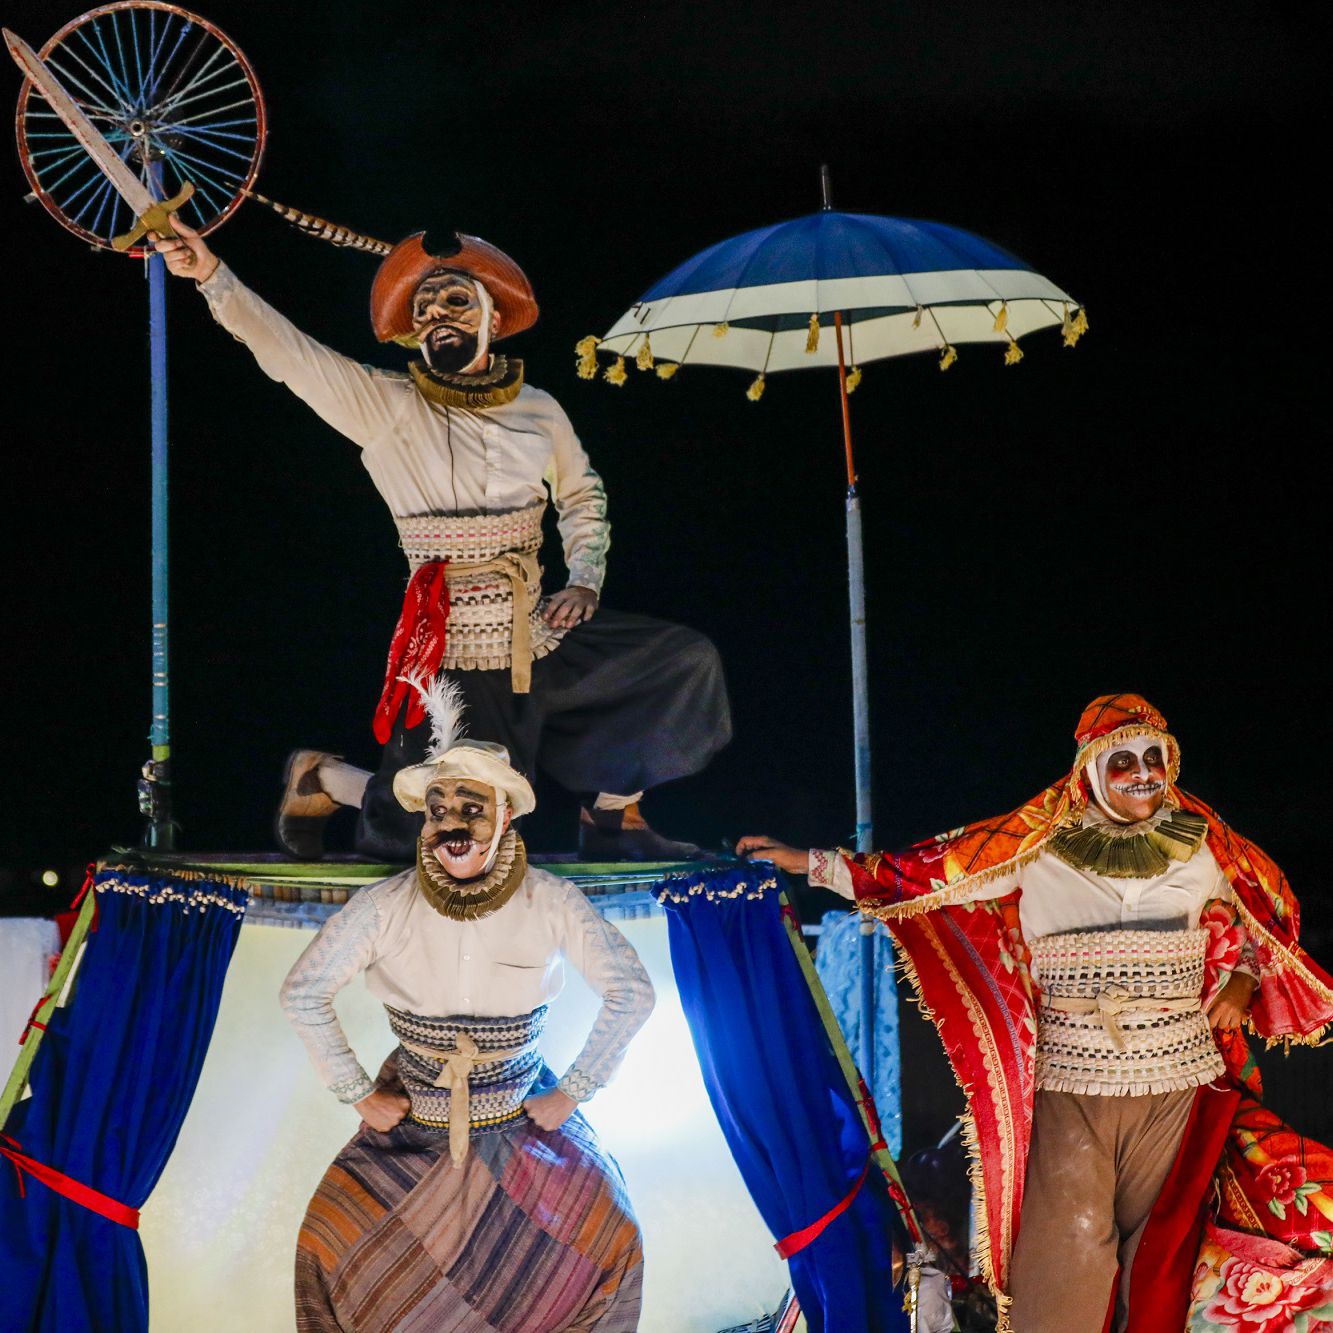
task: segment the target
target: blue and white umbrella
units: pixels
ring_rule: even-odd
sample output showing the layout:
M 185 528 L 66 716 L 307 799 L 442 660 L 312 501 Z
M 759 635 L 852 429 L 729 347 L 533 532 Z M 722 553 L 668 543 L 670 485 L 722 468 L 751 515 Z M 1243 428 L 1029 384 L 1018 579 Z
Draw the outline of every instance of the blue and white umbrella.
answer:
M 945 370 L 958 358 L 957 346 L 972 343 L 1000 343 L 1010 364 L 1022 359 L 1017 340 L 1039 329 L 1060 325 L 1070 346 L 1086 328 L 1086 316 L 1068 293 L 998 246 L 968 232 L 939 223 L 827 210 L 749 232 L 703 250 L 650 288 L 600 339 L 586 339 L 579 345 L 581 375 L 594 377 L 598 352 L 616 357 L 606 369 L 610 383 L 623 383 L 626 359 L 668 378 L 681 366 L 708 365 L 748 369 L 759 374 L 838 365 L 840 347 L 829 326 L 841 322 L 846 334 L 845 360 L 855 384 L 862 363 L 910 353 L 936 352 Z
M 757 372 L 746 393 L 753 402 L 763 395 L 767 375 L 787 370 L 838 367 L 847 486 L 846 508 L 857 807 L 857 849 L 873 849 L 862 528 L 848 398 L 861 379 L 861 364 L 910 353 L 935 352 L 944 371 L 960 359 L 959 345 L 998 343 L 1009 366 L 1022 360 L 1019 338 L 1058 325 L 1068 348 L 1088 329 L 1085 311 L 1070 295 L 1008 252 L 969 232 L 939 223 L 832 211 L 827 168 L 821 171 L 824 208 L 815 214 L 755 230 L 714 245 L 683 263 L 636 301 L 602 338 L 587 337 L 578 344 L 580 377 L 596 377 L 599 353 L 614 359 L 601 367 L 605 381 L 620 386 L 628 379 L 627 362 L 669 380 L 684 366 L 723 366 Z M 861 1073 L 874 1086 L 874 981 L 873 938 L 862 938 Z

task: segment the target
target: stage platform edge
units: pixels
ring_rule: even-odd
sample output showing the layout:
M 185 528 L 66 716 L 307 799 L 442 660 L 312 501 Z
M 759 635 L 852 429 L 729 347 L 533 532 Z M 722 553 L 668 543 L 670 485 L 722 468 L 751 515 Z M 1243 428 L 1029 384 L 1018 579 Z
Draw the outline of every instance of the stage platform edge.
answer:
M 359 889 L 406 870 L 407 865 L 364 861 L 350 855 L 336 855 L 317 862 L 298 862 L 275 853 L 225 852 L 169 853 L 116 847 L 103 858 L 103 864 L 141 873 L 154 870 L 191 876 L 223 878 L 250 893 L 244 923 L 317 929 Z M 652 886 L 668 876 L 692 873 L 726 864 L 716 860 L 685 862 L 581 862 L 571 854 L 530 855 L 529 863 L 573 881 L 601 914 L 609 919 L 632 919 L 655 915 L 662 910 L 650 891 Z

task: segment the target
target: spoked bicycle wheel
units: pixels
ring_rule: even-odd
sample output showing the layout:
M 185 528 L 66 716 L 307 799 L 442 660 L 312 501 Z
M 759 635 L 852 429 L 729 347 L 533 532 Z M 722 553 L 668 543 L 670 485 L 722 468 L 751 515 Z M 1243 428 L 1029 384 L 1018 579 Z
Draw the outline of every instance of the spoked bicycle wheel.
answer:
M 39 54 L 89 119 L 158 199 L 171 199 L 189 182 L 195 193 L 180 209 L 185 222 L 204 233 L 214 230 L 238 207 L 257 174 L 266 133 L 264 100 L 255 74 L 239 48 L 214 25 L 176 5 L 155 0 L 124 0 L 92 10 L 72 21 L 47 42 Z M 16 127 L 19 155 L 35 196 L 66 229 L 95 246 L 110 249 L 115 236 L 129 231 L 138 219 L 31 83 L 25 82 L 19 96 Z

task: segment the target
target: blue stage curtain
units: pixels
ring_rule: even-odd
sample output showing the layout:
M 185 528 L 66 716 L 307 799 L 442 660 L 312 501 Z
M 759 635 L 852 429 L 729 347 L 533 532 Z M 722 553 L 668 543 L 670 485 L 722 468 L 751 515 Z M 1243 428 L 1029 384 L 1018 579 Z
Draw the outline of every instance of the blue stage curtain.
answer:
M 779 886 L 772 872 L 749 867 L 669 879 L 655 890 L 667 911 L 672 965 L 710 1099 L 741 1176 L 776 1241 L 810 1226 L 845 1199 L 866 1167 L 869 1147 L 865 1130 L 780 917 Z M 891 1286 L 892 1237 L 898 1222 L 881 1173 L 873 1162 L 852 1204 L 811 1243 L 788 1260 L 791 1281 L 811 1333 L 897 1333 L 908 1328 L 901 1292 Z
M 874 1026 L 875 1074 L 872 1092 L 887 1145 L 895 1159 L 900 1156 L 902 1145 L 902 1109 L 898 1002 L 891 937 L 882 923 L 877 923 L 874 936 L 876 977 Z M 817 972 L 851 1052 L 860 1053 L 861 991 L 861 916 L 859 912 L 831 911 L 824 914 L 816 956 Z
M 168 1160 L 193 1095 L 214 1025 L 227 969 L 238 935 L 247 894 L 224 883 L 175 879 L 163 874 L 100 870 L 96 878 L 98 918 L 77 975 L 71 1004 L 53 1013 L 31 1072 L 32 1096 L 14 1109 L 2 1131 L 25 1155 L 135 1210 L 147 1199 Z M 63 1196 L 27 1174 L 22 1197 L 13 1163 L 0 1155 L 0 1329 L 5 1333 L 129 1333 L 148 1328 L 148 1272 L 139 1233 Z

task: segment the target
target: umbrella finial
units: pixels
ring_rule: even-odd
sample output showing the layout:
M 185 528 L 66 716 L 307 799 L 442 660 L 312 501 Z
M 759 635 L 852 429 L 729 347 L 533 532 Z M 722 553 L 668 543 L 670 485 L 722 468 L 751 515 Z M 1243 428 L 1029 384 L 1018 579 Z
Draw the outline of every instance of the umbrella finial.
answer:
M 825 163 L 820 165 L 820 179 L 822 202 L 822 210 L 827 211 L 832 211 L 831 188 L 831 182 L 829 166 Z

